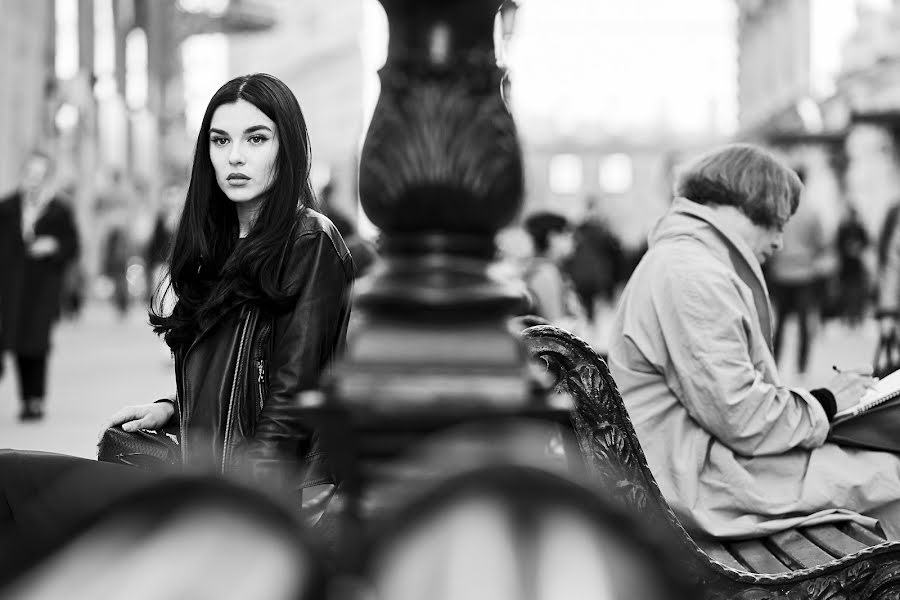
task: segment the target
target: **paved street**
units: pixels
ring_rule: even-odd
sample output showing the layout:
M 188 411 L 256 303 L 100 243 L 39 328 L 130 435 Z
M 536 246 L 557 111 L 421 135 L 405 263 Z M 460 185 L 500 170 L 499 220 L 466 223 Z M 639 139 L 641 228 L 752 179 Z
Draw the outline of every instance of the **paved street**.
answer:
M 152 333 L 141 310 L 134 308 L 128 318 L 122 321 L 103 304 L 90 305 L 78 322 L 62 322 L 56 331 L 55 348 L 51 361 L 47 416 L 43 422 L 22 424 L 17 421 L 18 402 L 11 361 L 7 358 L 6 375 L 0 382 L 0 447 L 46 450 L 94 458 L 96 437 L 103 421 L 118 408 L 127 404 L 149 402 L 167 394 L 175 388 L 172 370 L 162 343 Z M 785 364 L 782 371 L 785 381 L 793 385 L 821 386 L 832 378 L 831 364 L 847 367 L 871 361 L 875 340 L 874 323 L 867 322 L 861 329 L 851 330 L 838 323 L 831 323 L 819 332 L 812 354 L 812 365 L 806 377 L 798 378 L 792 366 Z M 786 333 L 785 358 L 794 356 L 795 330 L 791 322 Z
M 121 406 L 153 401 L 174 391 L 174 379 L 164 346 L 152 332 L 147 322 L 146 312 L 135 306 L 126 319 L 122 320 L 104 303 L 87 306 L 79 321 L 62 323 L 56 328 L 54 349 L 49 365 L 50 375 L 46 418 L 41 422 L 20 424 L 17 419 L 18 407 L 17 385 L 12 360 L 7 356 L 5 374 L 0 383 L 0 447 L 52 451 L 93 458 L 96 454 L 96 440 L 101 423 Z

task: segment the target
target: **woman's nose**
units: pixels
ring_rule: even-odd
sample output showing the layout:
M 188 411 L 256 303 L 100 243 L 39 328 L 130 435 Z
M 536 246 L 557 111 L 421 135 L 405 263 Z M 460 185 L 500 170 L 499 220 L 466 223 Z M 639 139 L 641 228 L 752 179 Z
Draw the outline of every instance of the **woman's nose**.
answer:
M 243 153 L 240 147 L 240 144 L 234 143 L 236 144 L 232 144 L 231 151 L 229 155 L 229 163 L 233 165 L 239 165 L 244 163 Z

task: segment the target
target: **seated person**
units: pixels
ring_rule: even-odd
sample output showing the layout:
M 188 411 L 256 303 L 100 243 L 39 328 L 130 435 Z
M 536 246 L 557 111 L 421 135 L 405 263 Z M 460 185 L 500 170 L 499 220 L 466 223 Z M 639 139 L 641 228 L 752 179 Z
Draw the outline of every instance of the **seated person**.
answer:
M 572 323 L 576 316 L 574 308 L 575 300 L 571 283 L 560 267 L 561 263 L 571 255 L 574 247 L 573 228 L 566 218 L 556 213 L 543 211 L 529 215 L 525 220 L 523 225 L 531 240 L 533 249 L 533 255 L 524 270 L 523 277 L 530 297 L 531 305 L 528 312 L 541 317 L 552 323 L 571 329 Z
M 782 246 L 782 228 L 797 208 L 802 185 L 797 175 L 764 150 L 748 145 L 729 145 L 701 157 L 681 173 L 675 184 L 675 200 L 650 235 L 649 249 L 626 286 L 617 309 L 610 339 L 609 365 L 663 495 L 689 529 L 720 537 L 763 535 L 791 527 L 851 518 L 866 521 L 859 513 L 878 519 L 888 538 L 900 539 L 900 455 L 839 446 L 825 441 L 835 411 L 854 405 L 873 381 L 870 369 L 839 373 L 826 387 L 812 390 L 790 389 L 781 382 L 772 350 L 772 313 L 760 265 Z

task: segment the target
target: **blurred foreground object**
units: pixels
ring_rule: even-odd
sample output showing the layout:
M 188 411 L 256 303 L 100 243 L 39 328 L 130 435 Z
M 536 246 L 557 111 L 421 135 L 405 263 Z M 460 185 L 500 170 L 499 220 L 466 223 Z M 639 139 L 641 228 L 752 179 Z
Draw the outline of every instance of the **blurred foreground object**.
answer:
M 597 599 L 686 600 L 699 597 L 669 554 L 668 540 L 648 528 L 645 522 L 587 489 L 552 473 L 522 466 L 501 465 L 474 470 L 443 483 L 405 510 L 375 542 L 369 554 L 368 577 L 375 590 L 374 597 L 407 600 L 426 598 L 437 600 L 489 600 L 593 598 Z
M 426 436 L 466 423 L 485 421 L 500 429 L 505 419 L 527 417 L 568 425 L 568 404 L 553 407 L 530 380 L 528 360 L 520 341 L 507 329 L 507 320 L 523 305 L 522 283 L 499 278 L 492 270 L 496 253 L 495 234 L 514 219 L 522 204 L 523 170 L 515 123 L 500 93 L 504 70 L 498 67 L 492 40 L 500 0 L 383 0 L 390 36 L 386 64 L 379 72 L 382 90 L 361 153 L 359 189 L 363 211 L 381 233 L 380 258 L 370 275 L 359 281 L 354 305 L 361 322 L 343 358 L 335 367 L 325 398 L 308 397 L 306 407 L 332 423 L 321 428 L 330 457 L 336 457 L 341 502 L 325 515 L 321 526 L 335 525 L 340 556 L 347 570 L 357 570 L 359 541 L 380 513 L 374 507 L 396 508 L 405 496 L 379 496 L 379 490 L 419 489 L 447 474 L 440 464 L 433 468 L 408 469 L 392 461 Z
M 0 597 L 25 600 L 49 598 L 88 599 L 118 598 L 166 600 L 183 598 L 225 600 L 229 599 L 286 600 L 321 597 L 322 574 L 314 554 L 288 509 L 255 491 L 220 479 L 205 478 L 166 480 L 116 501 L 79 525 L 79 531 L 62 545 L 35 552 L 30 558 L 32 564 L 10 585 L 0 591 Z

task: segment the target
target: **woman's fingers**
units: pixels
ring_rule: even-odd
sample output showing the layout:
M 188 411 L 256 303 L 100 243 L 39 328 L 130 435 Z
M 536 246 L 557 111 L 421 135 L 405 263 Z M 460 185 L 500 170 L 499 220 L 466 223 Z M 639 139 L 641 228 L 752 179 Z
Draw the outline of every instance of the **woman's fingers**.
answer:
M 125 431 L 132 431 L 137 428 L 127 429 L 126 426 L 138 422 L 148 414 L 145 406 L 129 406 L 123 408 L 118 411 L 105 423 L 100 432 L 98 439 L 98 443 L 107 429 L 118 425 L 122 425 Z

